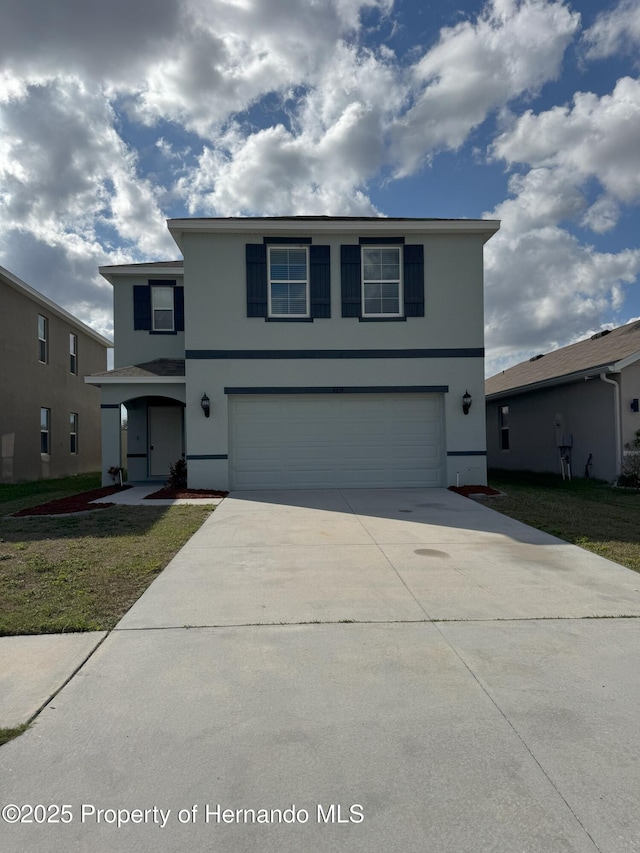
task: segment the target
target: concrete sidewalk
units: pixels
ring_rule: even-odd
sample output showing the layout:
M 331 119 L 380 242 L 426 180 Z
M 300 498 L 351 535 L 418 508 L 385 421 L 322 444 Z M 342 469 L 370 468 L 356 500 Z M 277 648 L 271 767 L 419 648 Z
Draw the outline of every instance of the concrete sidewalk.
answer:
M 0 824 L 2 851 L 250 851 L 497 851 L 602 851 L 606 853 L 640 850 L 640 819 L 636 796 L 640 786 L 640 576 L 444 490 L 238 493 L 227 498 L 24 735 L 0 749 L 0 803 L 68 804 L 69 823 Z

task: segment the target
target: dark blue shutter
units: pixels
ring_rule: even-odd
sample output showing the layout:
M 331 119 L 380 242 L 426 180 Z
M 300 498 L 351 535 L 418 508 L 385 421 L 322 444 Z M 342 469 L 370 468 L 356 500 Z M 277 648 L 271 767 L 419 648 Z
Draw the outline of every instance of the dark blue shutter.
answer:
M 176 286 L 174 290 L 174 308 L 175 330 L 178 331 L 184 331 L 184 286 Z
M 151 293 L 149 285 L 134 285 L 133 289 L 134 311 L 134 330 L 151 330 Z
M 310 286 L 311 318 L 331 318 L 330 291 L 330 246 L 310 245 Z
M 403 248 L 404 260 L 403 270 L 404 278 L 404 311 L 405 317 L 421 317 L 425 316 L 424 297 L 424 245 L 407 244 Z
M 342 245 L 341 250 L 341 289 L 342 317 L 361 317 L 361 251 L 359 245 Z
M 267 317 L 267 247 L 263 244 L 246 244 L 247 317 Z

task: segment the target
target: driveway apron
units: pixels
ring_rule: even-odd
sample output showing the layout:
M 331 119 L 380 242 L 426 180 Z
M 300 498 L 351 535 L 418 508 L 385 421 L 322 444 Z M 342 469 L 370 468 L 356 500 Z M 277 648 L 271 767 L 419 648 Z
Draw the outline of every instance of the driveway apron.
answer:
M 443 489 L 235 492 L 222 503 L 24 735 L 0 748 L 0 849 L 5 853 L 28 851 L 321 851 L 556 852 L 561 851 L 640 851 L 640 578 L 637 574 Z

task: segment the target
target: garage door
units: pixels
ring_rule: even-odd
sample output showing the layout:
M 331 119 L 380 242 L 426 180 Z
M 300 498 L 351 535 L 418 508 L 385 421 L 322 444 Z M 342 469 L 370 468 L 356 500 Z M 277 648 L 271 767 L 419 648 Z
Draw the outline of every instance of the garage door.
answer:
M 442 394 L 354 394 L 342 393 L 310 395 L 242 395 L 230 397 L 230 447 L 229 454 L 231 487 L 237 489 L 270 488 L 331 488 L 443 486 L 444 456 Z

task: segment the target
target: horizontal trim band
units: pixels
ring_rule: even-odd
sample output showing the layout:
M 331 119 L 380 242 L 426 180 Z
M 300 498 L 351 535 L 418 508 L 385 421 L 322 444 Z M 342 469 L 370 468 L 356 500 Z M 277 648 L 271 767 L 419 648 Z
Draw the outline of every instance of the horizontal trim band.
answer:
M 315 318 L 307 317 L 286 317 L 265 317 L 265 322 L 300 323 L 313 323 Z
M 487 456 L 487 451 L 447 451 L 447 456 L 453 457 L 474 456 Z
M 411 393 L 446 393 L 450 390 L 448 385 L 441 385 L 437 386 L 343 386 L 311 387 L 307 386 L 279 387 L 224 387 L 224 393 L 228 395 L 291 394 L 333 394 L 348 393 L 363 394 L 398 393 L 402 394 Z
M 359 322 L 372 322 L 376 323 L 387 322 L 406 322 L 407 318 L 406 316 L 399 316 L 397 317 L 359 317 Z
M 137 459 L 135 458 L 145 459 L 147 458 L 147 454 L 145 453 L 131 454 L 127 453 L 127 459 Z
M 403 245 L 405 241 L 405 237 L 359 237 L 359 245 Z
M 222 359 L 374 359 L 401 358 L 484 358 L 484 348 L 434 348 L 432 349 L 392 349 L 304 350 L 186 350 L 185 358 L 191 360 Z
M 101 409 L 120 409 L 120 404 L 101 404 Z
M 188 454 L 186 457 L 187 460 L 224 460 L 228 459 L 228 454 Z

